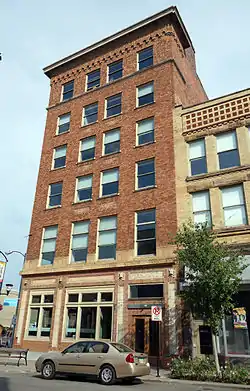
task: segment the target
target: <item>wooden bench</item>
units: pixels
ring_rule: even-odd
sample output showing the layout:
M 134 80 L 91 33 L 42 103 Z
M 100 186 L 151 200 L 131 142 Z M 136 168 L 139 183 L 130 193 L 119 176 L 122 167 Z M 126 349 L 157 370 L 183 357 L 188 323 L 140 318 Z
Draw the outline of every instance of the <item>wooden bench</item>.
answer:
M 17 366 L 19 366 L 20 360 L 23 359 L 25 360 L 26 367 L 27 365 L 27 357 L 29 349 L 18 349 L 12 348 L 0 347 L 0 357 L 5 357 L 7 356 L 9 358 L 16 358 L 18 359 Z M 6 366 L 8 362 L 5 362 L 5 364 Z

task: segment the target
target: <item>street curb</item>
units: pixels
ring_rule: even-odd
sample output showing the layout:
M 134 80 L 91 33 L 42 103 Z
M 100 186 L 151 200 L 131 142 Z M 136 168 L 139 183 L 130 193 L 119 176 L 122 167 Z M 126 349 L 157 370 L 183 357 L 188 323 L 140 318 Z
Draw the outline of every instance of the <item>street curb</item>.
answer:
M 250 391 L 250 385 L 246 385 L 230 383 L 210 382 L 195 381 L 191 380 L 186 380 L 174 379 L 163 377 L 158 378 L 153 378 L 147 379 L 141 378 L 141 380 L 145 383 L 159 383 L 176 384 L 191 385 L 208 386 L 224 388 L 228 388 L 233 389 L 231 388 L 238 389 L 249 389 Z

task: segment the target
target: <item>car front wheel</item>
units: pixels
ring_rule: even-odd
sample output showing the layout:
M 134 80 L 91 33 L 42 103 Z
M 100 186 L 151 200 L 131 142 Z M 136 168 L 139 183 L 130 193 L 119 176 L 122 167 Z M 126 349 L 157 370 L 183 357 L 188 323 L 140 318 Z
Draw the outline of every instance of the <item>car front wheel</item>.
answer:
M 106 365 L 101 368 L 99 378 L 100 376 L 101 383 L 104 385 L 111 385 L 115 383 L 116 379 L 116 375 L 115 371 L 113 367 L 109 365 Z
M 41 374 L 44 379 L 49 380 L 53 379 L 55 376 L 55 366 L 53 362 L 51 361 L 46 361 L 42 366 Z

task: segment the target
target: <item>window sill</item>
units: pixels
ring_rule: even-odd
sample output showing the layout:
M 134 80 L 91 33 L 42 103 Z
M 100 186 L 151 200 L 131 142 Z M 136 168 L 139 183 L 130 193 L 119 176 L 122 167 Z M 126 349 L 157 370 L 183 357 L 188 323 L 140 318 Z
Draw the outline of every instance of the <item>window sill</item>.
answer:
M 155 101 L 139 106 L 135 107 L 134 110 L 135 110 L 145 107 L 152 105 L 156 103 Z
M 146 146 L 151 145 L 156 143 L 155 139 L 154 141 L 142 144 L 138 145 L 136 145 L 135 144 L 134 149 Z
M 62 207 L 61 205 L 56 205 L 58 206 L 54 206 L 46 208 L 45 211 L 51 210 L 58 209 Z
M 116 194 L 107 195 L 98 197 L 97 200 L 100 200 L 110 198 L 115 197 L 120 195 L 120 193 L 114 193 Z
M 129 303 L 130 302 L 135 301 L 142 301 L 157 300 L 161 301 L 164 300 L 164 297 L 153 297 L 149 296 L 151 297 L 144 297 L 130 298 L 132 297 L 128 298 Z M 132 285 L 134 284 L 129 284 Z M 150 285 L 149 283 L 148 285 Z
M 90 202 L 92 201 L 92 197 L 91 199 L 84 200 L 76 202 L 72 202 L 72 205 L 76 205 L 85 203 Z
M 138 189 L 136 189 L 133 191 L 134 193 L 147 190 L 153 189 L 157 188 L 157 185 L 153 185 L 155 186 L 149 186 L 144 188 Z
M 66 167 L 66 165 L 64 165 L 64 166 L 51 169 L 50 172 L 57 171 L 61 169 L 67 168 Z
M 81 165 L 85 163 L 90 163 L 95 160 L 95 156 L 94 158 L 83 160 L 85 161 L 80 161 L 76 162 L 76 165 Z
M 241 166 L 237 166 L 223 169 L 208 173 L 200 174 L 186 177 L 186 182 L 189 182 L 197 180 L 202 179 L 208 178 L 225 174 L 250 169 L 250 165 L 245 165 Z
M 106 258 L 104 259 L 97 259 L 97 262 L 107 262 L 105 261 L 110 262 L 116 262 L 116 259 L 112 258 Z M 109 303 L 107 302 L 101 302 L 104 303 Z
M 214 230 L 218 235 L 222 234 L 231 233 L 235 234 L 236 230 L 238 232 L 243 232 L 243 234 L 246 230 L 248 232 L 250 229 L 250 225 L 240 225 L 236 226 L 231 226 L 215 229 Z
M 111 153 L 109 154 L 101 155 L 100 158 L 105 158 L 116 155 L 116 154 L 120 154 L 121 153 L 121 149 L 120 151 Z
M 123 114 L 122 111 L 121 113 L 113 115 L 114 116 L 104 117 L 103 120 L 108 120 L 119 116 Z
M 70 129 L 62 133 L 57 133 L 53 136 L 56 137 L 61 136 L 65 134 L 68 134 L 70 131 Z
M 99 121 L 98 120 L 89 124 L 85 124 L 84 126 L 84 124 L 79 127 L 80 129 L 88 127 L 92 125 L 94 125 L 98 123 Z
M 155 259 L 157 255 L 155 254 L 148 254 L 144 255 L 138 255 L 134 256 L 133 260 L 136 261 L 138 261 L 144 259 L 150 260 L 151 259 Z

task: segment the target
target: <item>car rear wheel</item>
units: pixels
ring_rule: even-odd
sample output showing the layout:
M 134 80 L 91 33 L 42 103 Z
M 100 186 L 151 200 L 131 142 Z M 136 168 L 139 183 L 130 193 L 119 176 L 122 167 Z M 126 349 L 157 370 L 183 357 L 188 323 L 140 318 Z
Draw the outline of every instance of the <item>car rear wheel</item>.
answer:
M 99 376 L 102 384 L 105 385 L 111 385 L 115 383 L 116 379 L 116 375 L 115 371 L 113 367 L 109 365 L 105 365 L 101 368 L 100 373 L 100 375 Z
M 47 362 L 43 363 L 41 373 L 43 378 L 47 380 L 50 380 L 54 378 L 55 376 L 55 366 L 53 362 L 51 361 L 45 361 Z

